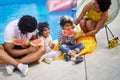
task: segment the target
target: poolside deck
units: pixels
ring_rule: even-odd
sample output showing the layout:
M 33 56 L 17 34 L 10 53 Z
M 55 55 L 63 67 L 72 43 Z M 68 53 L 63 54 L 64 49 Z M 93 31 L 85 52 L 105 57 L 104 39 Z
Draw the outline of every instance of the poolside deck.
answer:
M 100 30 L 100 31 L 97 35 L 97 46 L 95 50 L 95 51 L 90 54 L 86 54 L 86 55 L 82 57 L 86 57 L 85 58 L 85 61 L 81 63 L 77 65 L 74 65 L 72 61 L 68 62 L 66 62 L 63 60 L 58 60 L 54 61 L 50 64 L 47 64 L 43 62 L 39 64 L 36 64 L 30 65 L 29 71 L 27 76 L 25 77 L 23 77 L 19 70 L 15 70 L 13 74 L 10 76 L 7 74 L 5 68 L 4 70 L 4 65 L 0 65 L 0 80 L 35 80 L 120 80 L 120 54 L 119 49 L 120 51 L 120 45 L 112 49 L 108 49 L 107 46 L 107 42 L 106 38 L 105 29 L 104 28 Z M 120 20 L 120 13 L 115 20 L 110 24 L 109 25 L 110 29 L 111 29 L 115 36 L 120 36 Z M 85 67 L 85 62 L 86 60 L 86 70 Z

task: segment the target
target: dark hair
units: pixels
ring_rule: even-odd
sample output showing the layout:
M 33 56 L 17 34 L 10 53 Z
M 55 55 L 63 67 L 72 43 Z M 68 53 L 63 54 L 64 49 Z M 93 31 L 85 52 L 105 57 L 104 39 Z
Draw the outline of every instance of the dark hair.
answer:
M 62 28 L 66 23 L 69 23 L 73 25 L 73 23 L 71 19 L 67 16 L 62 16 L 60 19 L 60 23 L 59 23 Z
M 21 33 L 25 34 L 25 33 L 29 32 L 33 32 L 37 27 L 37 21 L 34 17 L 27 15 L 23 15 L 25 16 L 21 17 L 18 23 L 19 31 L 20 29 Z
M 48 22 L 40 22 L 38 25 L 38 34 L 40 35 L 41 32 L 45 30 L 45 28 L 51 29 L 49 27 L 49 26 Z
M 103 12 L 107 11 L 110 7 L 111 3 L 111 0 L 96 0 L 96 1 L 99 5 L 101 11 Z

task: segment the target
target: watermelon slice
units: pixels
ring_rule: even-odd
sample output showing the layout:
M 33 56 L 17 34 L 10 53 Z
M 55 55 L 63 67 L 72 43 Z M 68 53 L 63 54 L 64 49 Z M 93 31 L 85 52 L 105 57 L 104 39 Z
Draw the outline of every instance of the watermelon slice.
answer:
M 35 47 L 36 46 L 44 45 L 43 44 L 43 39 L 41 38 L 33 40 L 30 42 L 30 45 Z
M 62 30 L 62 33 L 67 36 L 71 36 L 74 35 L 75 32 L 72 30 Z
M 15 45 L 24 45 L 29 43 L 29 41 L 28 40 L 24 40 L 15 38 L 14 37 L 13 42 Z

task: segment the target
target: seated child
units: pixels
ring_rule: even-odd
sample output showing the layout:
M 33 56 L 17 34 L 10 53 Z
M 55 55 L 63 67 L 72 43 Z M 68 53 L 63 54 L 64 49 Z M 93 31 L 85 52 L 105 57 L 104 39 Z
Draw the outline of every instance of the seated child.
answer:
M 68 61 L 71 59 L 71 56 L 75 57 L 75 62 L 74 60 L 75 64 L 77 64 L 83 61 L 83 57 L 76 55 L 84 48 L 84 44 L 82 43 L 76 44 L 75 36 L 75 32 L 72 36 L 68 36 L 64 34 L 63 35 L 63 30 L 72 30 L 73 28 L 73 23 L 71 19 L 71 17 L 67 16 L 62 16 L 60 19 L 60 23 L 59 23 L 62 29 L 62 30 L 59 31 L 57 36 L 58 38 L 59 45 L 59 49 L 63 52 L 66 53 L 64 57 L 65 60 Z
M 44 23 L 39 23 L 38 26 L 38 33 L 39 37 L 43 39 L 45 48 L 46 48 L 46 53 L 41 57 L 43 57 L 45 62 L 47 63 L 51 63 L 52 59 L 61 55 L 61 51 L 54 51 L 53 49 L 55 45 L 53 42 L 52 38 L 50 34 L 50 30 L 49 25 L 47 22 L 42 22 Z

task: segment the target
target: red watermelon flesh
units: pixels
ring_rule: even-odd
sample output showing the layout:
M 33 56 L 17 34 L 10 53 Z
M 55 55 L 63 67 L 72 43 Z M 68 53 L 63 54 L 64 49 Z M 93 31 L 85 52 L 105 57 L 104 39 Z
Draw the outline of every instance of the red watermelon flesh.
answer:
M 30 41 L 26 40 L 18 39 L 14 38 L 13 41 L 14 44 L 17 45 L 24 45 L 28 43 Z
M 41 38 L 33 40 L 30 42 L 31 45 L 35 47 L 35 46 L 39 46 L 43 44 L 43 39 Z
M 74 35 L 74 31 L 72 30 L 63 30 L 63 34 L 69 36 L 70 36 Z

